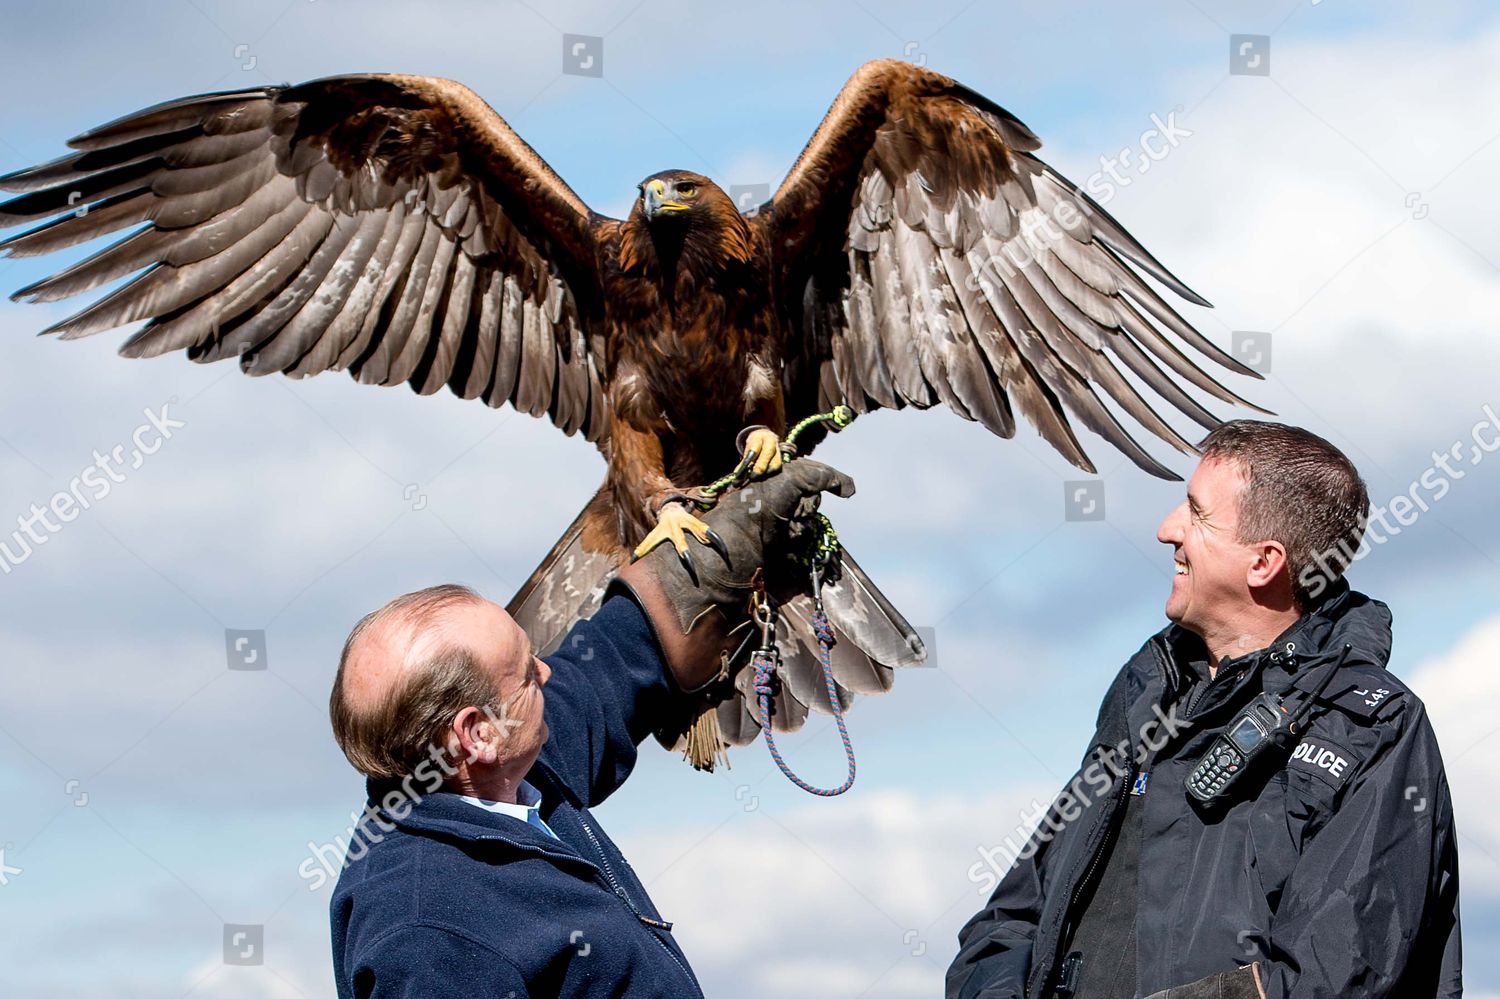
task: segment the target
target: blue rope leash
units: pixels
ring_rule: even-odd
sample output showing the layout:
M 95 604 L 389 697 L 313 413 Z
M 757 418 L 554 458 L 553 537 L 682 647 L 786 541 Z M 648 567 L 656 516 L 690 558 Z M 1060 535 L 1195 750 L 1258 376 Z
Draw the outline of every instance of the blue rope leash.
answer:
M 836 788 L 819 788 L 800 779 L 788 766 L 775 743 L 771 722 L 771 701 L 779 655 L 774 646 L 774 609 L 768 604 L 760 604 L 766 615 L 762 618 L 763 646 L 755 652 L 751 662 L 760 712 L 759 721 L 769 753 L 780 770 L 789 781 L 810 794 L 827 797 L 840 795 L 852 788 L 856 775 L 856 759 L 845 721 L 831 664 L 831 649 L 835 641 L 833 629 L 823 608 L 820 593 L 822 567 L 837 556 L 839 544 L 837 535 L 827 517 L 820 513 L 815 515 L 816 533 L 812 548 L 805 561 L 811 567 L 814 608 L 810 621 L 819 645 L 819 658 L 833 714 L 844 748 L 847 765 L 847 779 Z M 828 412 L 808 417 L 791 428 L 782 443 L 783 458 L 789 462 L 796 453 L 795 440 L 803 431 L 817 423 L 826 423 L 830 431 L 837 432 L 848 426 L 857 416 L 848 406 L 839 405 Z M 709 496 L 714 496 L 742 482 L 749 474 L 749 455 L 737 469 L 704 489 Z
M 776 765 L 788 780 L 810 794 L 828 797 L 840 795 L 852 788 L 856 775 L 855 753 L 847 729 L 831 665 L 830 653 L 834 640 L 833 630 L 823 610 L 819 607 L 812 616 L 811 623 L 819 644 L 819 657 L 834 717 L 844 748 L 847 765 L 847 778 L 841 786 L 829 789 L 819 788 L 804 781 L 795 774 L 784 760 L 775 743 L 770 720 L 770 702 L 773 691 L 773 679 L 775 668 L 775 657 L 766 649 L 757 651 L 752 661 L 754 672 L 754 688 L 759 698 L 760 722 L 767 748 Z

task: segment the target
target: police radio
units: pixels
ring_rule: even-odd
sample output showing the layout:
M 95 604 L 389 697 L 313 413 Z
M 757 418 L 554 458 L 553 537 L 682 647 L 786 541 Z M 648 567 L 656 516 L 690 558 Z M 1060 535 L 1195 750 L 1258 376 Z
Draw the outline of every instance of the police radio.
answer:
M 1252 769 L 1254 763 L 1277 750 L 1285 751 L 1292 745 L 1291 716 L 1281 696 L 1262 692 L 1234 718 L 1225 732 L 1215 739 L 1207 752 L 1192 769 L 1186 781 L 1187 792 L 1201 802 L 1208 803 L 1231 796 L 1234 784 Z
M 1302 732 L 1304 723 L 1316 699 L 1321 696 L 1352 648 L 1346 643 L 1337 661 L 1330 665 L 1317 687 L 1299 704 L 1289 706 L 1284 696 L 1293 688 L 1289 686 L 1278 693 L 1261 693 L 1236 715 L 1190 772 L 1185 782 L 1188 794 L 1199 802 L 1213 804 L 1232 799 L 1237 782 L 1269 760 L 1284 759 Z

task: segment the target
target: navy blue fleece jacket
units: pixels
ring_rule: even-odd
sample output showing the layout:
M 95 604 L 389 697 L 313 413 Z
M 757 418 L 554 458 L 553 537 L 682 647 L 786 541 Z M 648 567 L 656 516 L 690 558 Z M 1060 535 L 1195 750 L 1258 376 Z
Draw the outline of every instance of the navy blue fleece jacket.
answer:
M 639 745 L 674 694 L 648 622 L 632 598 L 614 595 L 589 621 L 580 622 L 548 661 L 553 673 L 544 691 L 550 736 L 527 780 L 542 794 L 541 816 L 558 838 L 512 818 L 487 812 L 447 792 L 420 794 L 426 786 L 418 781 L 414 806 L 399 782 L 371 782 L 367 841 L 352 846 L 331 902 L 334 967 L 340 999 L 463 995 L 467 997 L 689 997 L 702 995 L 685 957 L 631 867 L 588 811 L 622 785 L 634 766 Z

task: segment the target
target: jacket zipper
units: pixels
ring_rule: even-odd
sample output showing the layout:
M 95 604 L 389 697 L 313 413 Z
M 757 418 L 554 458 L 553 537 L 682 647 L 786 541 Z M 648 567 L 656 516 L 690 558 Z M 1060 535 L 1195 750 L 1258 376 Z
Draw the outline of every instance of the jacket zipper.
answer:
M 644 916 L 631 900 L 613 873 L 607 856 L 584 815 L 580 811 L 579 816 L 580 823 L 601 861 L 601 870 L 614 893 L 620 898 L 631 912 L 642 924 L 664 929 L 670 929 L 670 924 Z M 650 933 L 651 938 L 657 942 L 694 988 L 696 995 L 702 996 L 701 988 L 697 985 L 696 980 L 678 957 L 671 947 L 655 933 Z
M 1084 891 L 1101 864 L 1102 859 L 1114 837 L 1114 820 L 1125 803 L 1131 786 L 1134 780 L 1136 766 L 1133 758 L 1127 769 L 1119 794 L 1115 800 L 1110 816 L 1110 829 L 1090 863 L 1082 878 L 1076 886 L 1069 904 L 1070 910 L 1077 905 Z
M 1078 904 L 1082 894 L 1099 868 L 1107 846 L 1114 833 L 1114 820 L 1126 799 L 1135 776 L 1136 765 L 1132 756 L 1111 810 L 1105 818 L 1106 835 L 1094 849 L 1082 879 L 1077 881 L 1068 903 L 1053 921 L 1053 931 L 1060 930 Z M 1056 970 L 1060 951 L 1063 946 L 1062 935 L 1059 931 L 1049 962 L 1045 968 L 1040 965 L 1034 966 L 1026 991 L 1027 996 L 1039 994 L 1035 991 L 1044 987 Z
M 1082 878 L 1076 883 L 1068 904 L 1054 921 L 1054 930 L 1060 929 L 1077 905 L 1084 891 L 1099 868 L 1107 847 L 1114 834 L 1114 820 L 1127 798 L 1136 774 L 1136 762 L 1132 754 L 1112 809 L 1106 819 L 1106 835 L 1094 851 Z M 1041 975 L 1042 969 L 1040 965 L 1034 966 L 1026 988 L 1027 995 L 1032 995 L 1034 989 L 1044 986 L 1056 970 L 1063 942 L 1059 933 L 1045 975 Z M 1154 637 L 1150 644 L 1165 681 L 1168 664 L 1159 638 Z

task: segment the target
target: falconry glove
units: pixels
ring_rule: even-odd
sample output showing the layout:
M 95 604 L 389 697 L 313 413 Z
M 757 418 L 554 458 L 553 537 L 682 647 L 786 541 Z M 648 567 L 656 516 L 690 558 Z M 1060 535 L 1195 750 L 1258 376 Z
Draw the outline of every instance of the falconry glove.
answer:
M 691 694 L 719 676 L 725 657 L 735 651 L 746 636 L 751 617 L 749 600 L 758 572 L 772 595 L 793 585 L 799 574 L 789 562 L 791 554 L 812 541 L 812 520 L 824 491 L 846 498 L 856 491 L 852 479 L 833 468 L 806 458 L 788 462 L 779 473 L 726 494 L 702 517 L 719 542 L 693 562 L 682 562 L 669 546 L 660 546 L 623 569 L 613 584 L 631 592 L 650 620 L 666 663 L 680 690 Z

